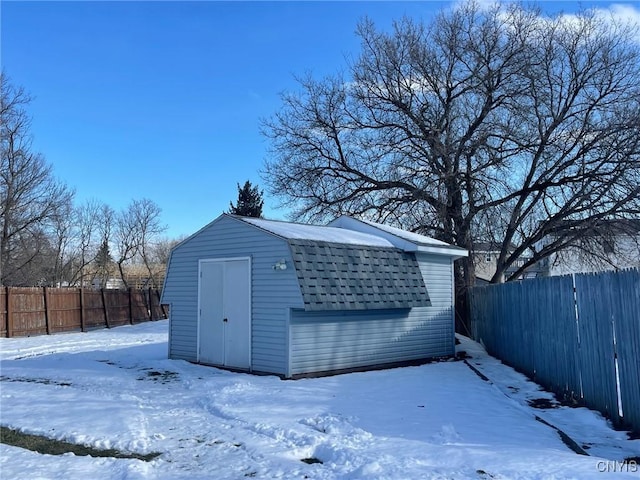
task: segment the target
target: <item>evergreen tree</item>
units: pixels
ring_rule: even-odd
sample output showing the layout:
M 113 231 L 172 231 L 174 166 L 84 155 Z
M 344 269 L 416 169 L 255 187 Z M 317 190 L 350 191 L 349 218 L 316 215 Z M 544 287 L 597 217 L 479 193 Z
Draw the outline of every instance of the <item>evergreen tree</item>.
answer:
M 105 289 L 109 278 L 111 267 L 113 260 L 111 255 L 109 246 L 108 241 L 104 239 L 99 248 L 96 254 L 95 260 L 96 268 L 96 274 L 100 281 L 100 286 Z
M 230 208 L 229 213 L 236 215 L 251 217 L 262 218 L 262 210 L 264 202 L 263 198 L 263 191 L 259 190 L 258 185 L 252 186 L 251 182 L 247 180 L 242 188 L 239 184 L 237 184 L 238 192 L 238 199 L 236 205 L 230 202 Z

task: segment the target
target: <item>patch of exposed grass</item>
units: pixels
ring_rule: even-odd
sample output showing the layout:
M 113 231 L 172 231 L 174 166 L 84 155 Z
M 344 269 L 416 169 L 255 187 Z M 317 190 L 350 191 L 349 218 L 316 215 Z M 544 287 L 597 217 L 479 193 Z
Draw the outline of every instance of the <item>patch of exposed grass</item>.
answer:
M 537 398 L 528 400 L 529 406 L 539 409 L 552 409 L 557 408 L 561 405 L 554 400 L 544 398 Z
M 147 454 L 127 453 L 114 449 L 98 449 L 93 447 L 56 440 L 40 435 L 28 434 L 4 426 L 0 426 L 0 443 L 27 449 L 41 454 L 60 455 L 67 453 L 72 453 L 78 456 L 107 457 L 126 459 L 136 459 L 148 462 L 162 454 L 157 451 Z
M 158 371 L 152 370 L 146 372 L 145 376 L 140 377 L 136 380 L 149 380 L 160 383 L 165 384 L 179 379 L 179 374 L 175 372 L 169 371 Z
M 494 478 L 494 475 L 491 474 L 481 469 L 479 469 L 475 472 L 482 478 Z
M 0 376 L 0 381 L 12 382 L 35 383 L 43 384 L 48 385 L 54 385 L 66 387 L 73 385 L 68 382 L 58 382 L 50 379 L 34 378 L 19 377 L 13 378 L 5 376 Z

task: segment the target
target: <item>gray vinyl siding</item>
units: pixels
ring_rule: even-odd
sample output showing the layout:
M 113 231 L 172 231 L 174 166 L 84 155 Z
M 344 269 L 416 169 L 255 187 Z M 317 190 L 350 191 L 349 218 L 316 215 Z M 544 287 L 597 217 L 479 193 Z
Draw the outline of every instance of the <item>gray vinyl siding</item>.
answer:
M 290 375 L 368 366 L 452 355 L 454 351 L 453 296 L 453 274 L 451 257 L 438 255 L 417 253 L 417 257 L 431 301 L 431 306 L 408 309 L 397 309 L 339 312 L 311 312 L 295 309 L 291 311 L 290 334 L 291 364 Z
M 437 352 L 434 356 L 454 355 L 455 351 L 454 297 L 453 258 L 446 255 L 418 253 L 416 255 L 431 301 L 431 306 L 422 308 L 422 314 L 430 318 L 430 323 Z
M 252 369 L 259 372 L 281 373 L 286 372 L 288 359 L 287 348 L 287 307 L 296 306 L 303 307 L 302 298 L 294 269 L 274 270 L 273 264 L 284 257 L 291 266 L 290 250 L 286 241 L 231 217 L 224 216 L 209 225 L 174 249 L 169 262 L 168 273 L 163 292 L 163 302 L 171 305 L 169 358 L 197 361 L 198 281 L 198 262 L 202 259 L 242 257 L 251 257 L 252 277 L 251 281 L 252 297 Z
M 163 302 L 171 305 L 169 358 L 197 361 L 199 260 L 245 257 L 251 257 L 252 321 L 252 369 L 257 372 L 275 373 L 287 376 L 334 370 L 372 366 L 451 355 L 454 351 L 453 294 L 453 272 L 451 256 L 413 252 L 419 271 L 417 278 L 427 291 L 430 304 L 422 303 L 375 306 L 359 310 L 335 309 L 335 305 L 326 305 L 324 310 L 307 309 L 300 285 L 316 275 L 312 270 L 302 281 L 293 265 L 292 248 L 292 242 L 231 216 L 222 216 L 173 249 L 163 291 Z M 393 286 L 404 285 L 408 279 L 394 280 L 404 274 L 402 269 L 385 277 Z M 273 265 L 284 257 L 289 268 L 275 271 Z M 339 247 L 339 252 L 355 255 L 353 247 Z M 356 286 L 360 289 L 366 287 L 366 275 Z M 319 284 L 319 294 L 327 294 L 326 288 Z

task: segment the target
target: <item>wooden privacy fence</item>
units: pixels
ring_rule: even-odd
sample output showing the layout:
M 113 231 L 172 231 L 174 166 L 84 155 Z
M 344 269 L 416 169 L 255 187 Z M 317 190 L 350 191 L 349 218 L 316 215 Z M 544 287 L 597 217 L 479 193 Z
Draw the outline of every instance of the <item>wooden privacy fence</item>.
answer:
M 621 271 L 537 279 L 472 288 L 470 294 L 471 322 L 473 338 L 482 343 L 489 353 L 529 376 L 544 387 L 565 399 L 573 399 L 608 416 L 615 424 L 640 431 L 640 270 Z
M 148 289 L 142 290 L 130 289 L 126 290 L 70 288 L 28 287 L 1 287 L 0 292 L 0 336 L 5 337 L 40 335 L 80 330 L 84 332 L 92 329 L 105 328 L 167 318 L 167 313 L 164 306 L 160 304 L 160 296 L 157 290 Z

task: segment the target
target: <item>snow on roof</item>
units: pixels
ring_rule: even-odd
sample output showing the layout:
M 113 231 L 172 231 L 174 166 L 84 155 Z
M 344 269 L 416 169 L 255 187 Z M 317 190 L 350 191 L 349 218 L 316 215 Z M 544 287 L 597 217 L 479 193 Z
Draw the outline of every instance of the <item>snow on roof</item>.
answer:
M 301 224 L 280 221 L 246 217 L 234 217 L 240 220 L 287 239 L 310 240 L 320 241 L 344 244 L 383 247 L 395 247 L 391 242 L 381 237 L 342 228 Z
M 366 220 L 360 219 L 358 220 L 362 222 L 386 232 L 409 241 L 419 245 L 431 245 L 450 246 L 448 243 L 423 235 L 411 232 L 387 225 L 381 224 Z

